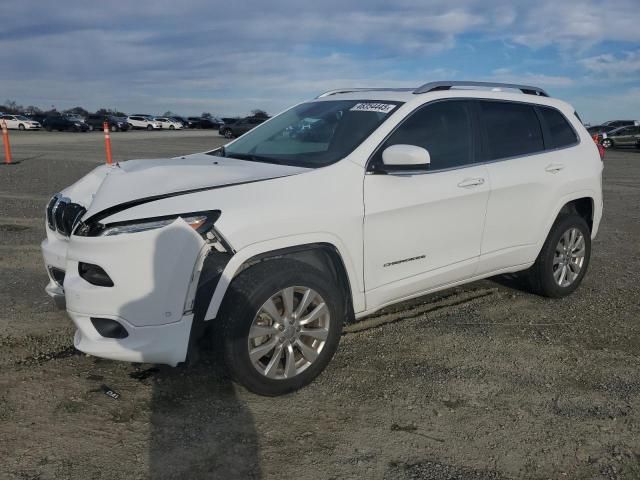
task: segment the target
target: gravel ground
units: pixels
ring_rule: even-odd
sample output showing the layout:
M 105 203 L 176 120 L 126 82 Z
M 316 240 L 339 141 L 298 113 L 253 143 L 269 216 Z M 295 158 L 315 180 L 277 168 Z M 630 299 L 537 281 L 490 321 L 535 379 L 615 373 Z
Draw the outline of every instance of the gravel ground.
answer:
M 0 479 L 188 478 L 405 479 L 545 479 L 549 478 L 640 479 L 640 209 L 640 150 L 607 152 L 604 183 L 605 215 L 593 251 L 591 267 L 581 288 L 568 299 L 550 300 L 525 293 L 517 276 L 494 278 L 394 306 L 362 323 L 348 326 L 335 359 L 317 381 L 300 392 L 281 398 L 259 398 L 232 384 L 216 362 L 207 358 L 189 369 L 136 365 L 91 358 L 73 350 L 71 322 L 55 308 L 43 291 L 46 280 L 38 245 L 44 236 L 43 209 L 48 198 L 104 160 L 103 140 L 99 133 L 76 134 L 16 131 L 11 138 L 17 165 L 0 169 L 0 360 Z M 160 157 L 199 151 L 221 144 L 223 140 L 212 131 L 132 132 L 112 134 L 115 159 Z M 118 400 L 105 394 L 105 389 L 119 393 Z

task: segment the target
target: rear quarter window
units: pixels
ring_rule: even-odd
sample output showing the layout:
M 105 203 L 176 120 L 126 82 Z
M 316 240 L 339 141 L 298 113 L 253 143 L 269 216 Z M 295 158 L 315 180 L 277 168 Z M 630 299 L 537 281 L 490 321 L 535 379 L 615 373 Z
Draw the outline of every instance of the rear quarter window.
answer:
M 555 109 L 546 107 L 538 107 L 545 123 L 550 137 L 547 141 L 547 148 L 560 148 L 576 144 L 578 140 L 576 133 L 562 113 Z

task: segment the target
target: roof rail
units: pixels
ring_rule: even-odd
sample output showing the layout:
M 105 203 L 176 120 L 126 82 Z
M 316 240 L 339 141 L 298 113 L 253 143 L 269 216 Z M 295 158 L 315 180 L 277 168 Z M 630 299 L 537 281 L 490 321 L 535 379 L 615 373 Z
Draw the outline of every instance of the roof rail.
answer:
M 506 88 L 519 90 L 525 94 L 549 97 L 546 91 L 538 87 L 516 84 L 489 82 L 463 81 L 438 81 L 424 84 L 413 91 L 414 94 L 419 94 L 436 91 L 444 90 L 448 90 L 454 87 L 475 87 L 498 88 Z
M 410 92 L 416 90 L 412 88 L 343 88 L 341 89 L 335 89 L 327 91 L 317 96 L 316 98 L 321 98 L 333 95 L 339 94 L 356 92 L 377 91 L 385 91 L 406 92 Z

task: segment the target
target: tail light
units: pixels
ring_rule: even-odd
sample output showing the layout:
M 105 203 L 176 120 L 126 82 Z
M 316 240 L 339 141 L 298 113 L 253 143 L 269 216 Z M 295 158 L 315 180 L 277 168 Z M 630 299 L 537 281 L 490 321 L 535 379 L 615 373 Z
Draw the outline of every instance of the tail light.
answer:
M 595 133 L 592 137 L 592 138 L 596 145 L 602 162 L 602 160 L 604 160 L 605 153 L 605 149 L 602 145 L 600 139 L 600 135 Z

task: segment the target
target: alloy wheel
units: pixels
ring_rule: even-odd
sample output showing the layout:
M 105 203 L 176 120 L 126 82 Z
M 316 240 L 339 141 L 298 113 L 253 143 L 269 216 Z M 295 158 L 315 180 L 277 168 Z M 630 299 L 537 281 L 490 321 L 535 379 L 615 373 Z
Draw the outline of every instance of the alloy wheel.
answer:
M 561 287 L 569 287 L 579 276 L 584 264 L 586 251 L 585 239 L 583 234 L 578 228 L 569 228 L 560 238 L 555 250 L 552 269 L 555 282 Z
M 284 289 L 271 296 L 261 307 L 254 318 L 248 334 L 248 350 L 251 363 L 258 372 L 268 378 L 275 379 L 290 379 L 309 368 L 317 359 L 325 345 L 329 332 L 331 317 L 325 301 L 319 293 L 309 287 L 293 286 Z

